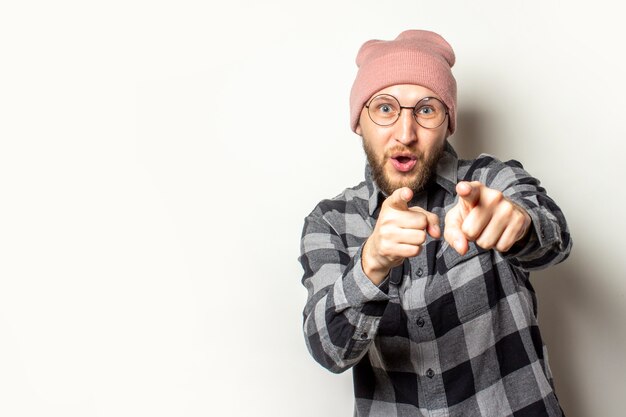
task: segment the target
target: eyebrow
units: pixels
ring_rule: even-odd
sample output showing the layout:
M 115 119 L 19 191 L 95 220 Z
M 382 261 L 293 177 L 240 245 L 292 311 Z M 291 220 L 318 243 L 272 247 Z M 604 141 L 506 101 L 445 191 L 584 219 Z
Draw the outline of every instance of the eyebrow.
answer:
M 440 102 L 445 105 L 442 100 L 436 97 L 432 96 L 425 96 L 417 100 L 415 104 L 412 106 L 403 106 L 399 99 L 393 95 L 391 94 L 385 93 L 381 93 L 383 94 L 378 94 L 370 98 L 366 103 L 368 107 L 374 99 L 381 96 L 386 96 L 394 98 L 400 105 L 402 107 L 410 108 L 409 107 L 415 108 L 418 104 L 426 99 L 434 99 Z
M 416 101 L 416 102 L 413 106 L 405 106 L 407 107 L 415 107 L 423 101 L 426 100 L 434 99 L 439 101 L 442 102 L 441 100 L 436 98 L 437 97 L 429 96 L 425 96 Z M 399 103 L 400 101 L 396 98 L 396 99 Z M 391 96 L 393 97 L 395 98 L 395 96 Z M 404 106 L 402 106 L 402 103 L 401 106 L 404 107 L 406 107 Z

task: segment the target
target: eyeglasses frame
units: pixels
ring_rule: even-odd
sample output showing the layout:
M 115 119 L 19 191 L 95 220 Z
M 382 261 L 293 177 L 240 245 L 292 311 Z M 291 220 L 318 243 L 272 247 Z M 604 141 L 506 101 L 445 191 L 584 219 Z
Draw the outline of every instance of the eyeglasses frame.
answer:
M 410 109 L 414 110 L 411 112 L 415 121 L 422 127 L 426 129 L 436 129 L 440 127 L 445 121 L 449 114 L 449 110 L 445 103 L 441 100 L 435 97 L 430 96 L 424 97 L 417 101 L 416 106 L 404 106 L 400 105 L 400 101 L 394 96 L 390 94 L 378 94 L 370 99 L 364 107 L 368 109 L 368 116 L 372 122 L 379 126 L 387 127 L 395 124 L 399 119 L 401 115 L 402 109 Z M 398 103 L 400 111 L 397 114 L 397 116 L 393 122 L 389 124 L 381 124 L 374 121 L 369 111 L 371 102 L 377 98 L 382 96 L 386 96 L 391 97 Z M 419 121 L 415 111 L 420 103 L 425 100 L 430 100 L 428 99 L 433 99 L 438 101 L 444 106 L 445 110 L 445 115 L 440 124 L 435 127 L 426 127 L 422 125 Z

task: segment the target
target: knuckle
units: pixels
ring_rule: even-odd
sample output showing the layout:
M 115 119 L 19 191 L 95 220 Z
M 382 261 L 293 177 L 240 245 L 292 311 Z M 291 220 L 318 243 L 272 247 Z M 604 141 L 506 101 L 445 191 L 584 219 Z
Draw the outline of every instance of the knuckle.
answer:
M 384 224 L 380 229 L 380 234 L 381 238 L 386 239 L 391 239 L 394 233 L 394 229 L 395 229 L 392 225 L 388 224 Z
M 508 242 L 498 242 L 496 246 L 494 247 L 500 252 L 507 252 L 512 246 L 512 244 Z
M 415 224 L 416 228 L 421 229 L 423 229 L 427 227 L 428 223 L 427 219 L 425 215 L 421 214 L 422 215 L 417 216 L 415 222 Z
M 381 256 L 388 258 L 392 256 L 392 254 L 390 250 L 389 249 L 388 245 L 384 244 L 381 244 L 381 247 L 379 248 L 379 252 Z
M 421 251 L 421 246 L 412 246 L 407 250 L 408 254 L 408 257 L 413 257 L 419 255 L 419 254 Z
M 515 212 L 513 212 L 509 215 L 508 228 L 509 228 L 515 233 L 516 233 L 521 229 L 522 229 L 524 224 L 524 220 L 523 216 Z
M 477 240 L 479 237 L 479 233 L 472 227 L 466 224 L 462 224 L 461 230 L 465 236 L 471 240 Z
M 488 250 L 493 248 L 494 244 L 493 240 L 486 237 L 481 237 L 476 240 L 476 244 L 482 248 Z
M 515 212 L 512 216 L 512 222 L 511 222 L 515 229 L 522 229 L 524 226 L 525 220 L 524 216 L 520 213 L 519 212 Z
M 378 245 L 379 250 L 381 253 L 387 255 L 391 248 L 391 244 L 389 240 L 384 238 L 382 239 L 381 239 Z
M 504 196 L 502 192 L 498 190 L 494 189 L 490 189 L 490 192 L 493 199 L 497 201 L 502 201 L 504 198 Z
M 512 219 L 516 219 L 518 214 L 513 205 L 509 201 L 505 201 L 501 206 L 501 210 L 503 214 L 512 218 Z
M 496 190 L 490 189 L 487 195 L 487 201 L 489 205 L 493 207 L 501 205 L 501 203 L 505 201 L 506 200 L 504 196 L 500 191 Z

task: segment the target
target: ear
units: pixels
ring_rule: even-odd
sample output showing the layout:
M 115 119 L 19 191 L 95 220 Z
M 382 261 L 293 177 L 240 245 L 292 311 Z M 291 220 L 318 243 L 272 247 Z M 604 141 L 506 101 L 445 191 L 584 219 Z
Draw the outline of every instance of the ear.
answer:
M 357 125 L 355 129 L 355 133 L 360 136 L 362 136 L 362 131 L 360 125 L 360 123 L 357 123 Z

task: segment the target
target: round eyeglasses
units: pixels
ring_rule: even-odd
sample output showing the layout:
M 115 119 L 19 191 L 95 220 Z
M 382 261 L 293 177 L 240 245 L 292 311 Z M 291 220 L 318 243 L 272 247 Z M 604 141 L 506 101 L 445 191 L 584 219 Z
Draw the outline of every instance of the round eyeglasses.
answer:
M 383 94 L 373 97 L 365 107 L 368 109 L 368 114 L 371 120 L 376 124 L 382 126 L 389 126 L 395 123 L 399 119 L 402 109 L 411 109 L 415 120 L 421 126 L 427 129 L 433 129 L 442 125 L 448 114 L 448 110 L 445 104 L 435 97 L 427 97 L 420 99 L 414 107 L 401 106 L 398 100 L 392 95 Z

